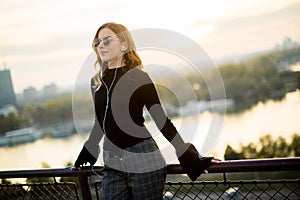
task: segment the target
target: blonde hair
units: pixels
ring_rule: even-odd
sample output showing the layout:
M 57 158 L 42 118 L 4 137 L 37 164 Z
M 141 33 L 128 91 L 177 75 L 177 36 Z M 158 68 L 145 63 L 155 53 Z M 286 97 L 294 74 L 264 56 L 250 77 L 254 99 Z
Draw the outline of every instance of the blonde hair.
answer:
M 94 39 L 96 39 L 97 38 L 99 33 L 102 29 L 107 28 L 114 32 L 121 42 L 126 42 L 126 45 L 127 49 L 124 53 L 123 57 L 125 65 L 129 68 L 126 69 L 131 69 L 135 67 L 139 68 L 143 68 L 142 62 L 140 58 L 136 52 L 136 47 L 134 43 L 133 39 L 130 33 L 126 27 L 124 25 L 111 22 L 107 23 L 106 23 L 99 27 L 95 35 Z M 94 87 L 96 90 L 100 88 L 101 84 L 101 78 L 104 74 L 105 70 L 107 67 L 107 63 L 103 62 L 102 61 L 99 54 L 98 53 L 97 48 L 93 42 L 92 46 L 97 56 L 97 60 L 94 65 L 94 67 L 97 72 L 94 76 L 93 79 L 94 83 Z M 101 66 L 100 67 L 99 71 L 97 70 L 97 66 Z

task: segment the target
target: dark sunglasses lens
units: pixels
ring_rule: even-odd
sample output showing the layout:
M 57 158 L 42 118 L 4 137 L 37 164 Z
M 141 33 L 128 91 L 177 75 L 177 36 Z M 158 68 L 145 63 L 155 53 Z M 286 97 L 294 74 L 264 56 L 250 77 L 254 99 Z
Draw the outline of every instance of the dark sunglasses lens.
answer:
M 97 38 L 95 38 L 93 42 L 95 47 L 96 47 L 100 44 L 100 40 Z
M 110 37 L 107 37 L 102 40 L 104 41 L 102 41 L 105 46 L 109 45 L 110 41 Z M 93 43 L 96 48 L 99 44 L 100 46 L 101 40 L 100 39 L 96 38 L 95 38 L 93 42 Z
M 109 45 L 110 41 L 110 39 L 111 38 L 107 37 L 103 39 L 103 43 L 105 46 Z

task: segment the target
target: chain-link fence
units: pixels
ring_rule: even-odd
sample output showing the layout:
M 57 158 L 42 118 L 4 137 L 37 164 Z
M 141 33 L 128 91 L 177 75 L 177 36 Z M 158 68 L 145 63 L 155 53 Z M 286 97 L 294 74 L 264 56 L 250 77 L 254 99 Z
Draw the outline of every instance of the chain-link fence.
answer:
M 300 200 L 300 180 L 285 180 L 251 181 L 244 181 L 233 181 L 229 182 L 217 181 L 208 181 L 189 183 L 175 183 L 167 182 L 165 188 L 164 199 L 168 199 L 177 200 L 181 199 L 188 200 L 198 199 L 215 200 L 228 200 L 226 199 L 238 200 L 242 199 L 249 200 L 254 199 L 267 200 L 265 199 L 282 200 L 284 199 L 289 200 Z
M 209 171 L 211 175 L 217 175 L 220 179 L 207 179 L 204 181 L 188 182 L 184 182 L 183 171 L 179 165 L 172 165 L 168 166 L 168 175 L 175 175 L 176 179 L 169 179 L 165 186 L 164 199 L 206 199 L 213 200 L 217 199 L 221 200 L 230 199 L 259 199 L 263 200 L 268 199 L 278 200 L 285 199 L 289 200 L 300 199 L 300 158 L 285 158 L 283 159 L 240 160 L 236 161 L 224 162 L 220 164 L 210 166 Z M 101 199 L 101 178 L 94 173 L 101 175 L 103 167 L 95 167 L 92 169 L 87 167 L 79 171 L 73 168 L 57 169 L 24 170 L 16 171 L 0 171 L 0 178 L 3 182 L 0 185 L 0 200 L 13 199 L 52 199 L 82 199 L 86 200 Z M 37 181 L 33 183 L 21 184 L 6 183 L 6 179 L 23 178 L 27 178 L 37 180 L 44 180 L 43 177 L 50 177 L 54 178 L 54 182 L 49 182 Z M 55 177 L 64 177 L 65 182 L 57 182 Z M 267 178 L 267 172 L 271 173 L 271 178 Z M 221 179 L 219 175 L 224 175 Z
M 193 200 L 197 199 L 202 200 L 229 200 L 227 199 L 236 200 L 242 200 L 240 199 L 248 200 L 255 199 L 265 200 L 269 199 L 276 200 L 300 200 L 300 179 L 296 180 L 288 180 L 248 181 L 247 180 L 241 181 L 230 181 L 225 183 L 224 181 L 212 181 L 190 182 L 178 182 L 180 183 L 168 182 L 166 183 L 164 193 L 163 200 Z M 101 199 L 101 182 L 99 181 L 95 183 L 95 187 L 96 195 L 97 199 Z
M 226 182 L 222 181 L 180 182 L 176 183 L 172 182 L 167 182 L 165 186 L 164 199 L 177 200 L 191 200 L 196 199 L 219 200 L 225 200 L 230 199 L 234 200 L 247 199 L 262 199 L 260 200 L 269 199 L 280 200 L 284 199 L 291 200 L 296 200 L 300 199 L 300 179 L 295 180 L 271 180 L 263 181 L 259 180 L 253 181 L 230 181 Z M 79 199 L 79 197 L 75 183 L 35 183 L 31 184 L 0 184 L 0 199 L 3 200 L 33 199 L 48 200 L 64 200 Z M 96 199 L 101 199 L 101 182 L 97 181 L 95 184 Z
M 64 200 L 79 199 L 79 197 L 75 183 L 52 183 L 48 182 L 50 183 L 41 183 L 19 184 L 0 184 L 0 199 L 3 200 L 28 200 L 32 199 L 47 200 Z

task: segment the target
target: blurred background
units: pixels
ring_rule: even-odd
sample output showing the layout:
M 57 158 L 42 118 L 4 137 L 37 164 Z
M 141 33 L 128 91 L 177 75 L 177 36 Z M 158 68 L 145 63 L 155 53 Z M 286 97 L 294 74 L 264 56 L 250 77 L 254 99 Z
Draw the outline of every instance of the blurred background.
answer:
M 201 152 L 202 141 L 208 131 L 214 117 L 224 118 L 222 129 L 211 148 L 209 154 L 226 160 L 230 159 L 288 157 L 300 156 L 300 125 L 298 116 L 300 112 L 300 29 L 300 0 L 249 0 L 237 2 L 232 0 L 220 1 L 216 0 L 206 1 L 123 1 L 119 0 L 105 1 L 38 1 L 34 0 L 22 1 L 13 0 L 9 1 L 0 0 L 0 122 L 0 170 L 41 168 L 42 166 L 61 167 L 74 163 L 91 128 L 90 120 L 92 111 L 91 98 L 88 91 L 82 94 L 79 102 L 82 115 L 87 117 L 87 121 L 82 120 L 75 127 L 72 110 L 72 97 L 77 78 L 85 60 L 92 53 L 91 44 L 95 33 L 99 26 L 106 22 L 115 22 L 123 24 L 130 30 L 146 28 L 156 28 L 172 30 L 186 36 L 202 47 L 216 67 L 218 71 L 206 71 L 206 80 L 199 78 L 199 74 L 182 72 L 185 79 L 193 89 L 193 94 L 196 98 L 190 99 L 191 91 L 183 88 L 180 81 L 164 73 L 159 68 L 154 70 L 163 75 L 163 83 L 157 86 L 161 100 L 168 114 L 179 129 L 183 119 L 191 123 L 196 122 L 200 137 L 193 141 Z M 217 92 L 220 88 L 211 85 L 218 74 L 222 76 L 227 98 L 211 99 L 208 86 Z M 166 56 L 162 62 L 176 66 Z M 181 133 L 185 139 L 191 130 L 186 129 Z M 180 95 L 184 101 L 179 103 L 174 93 Z M 142 59 L 148 59 L 149 55 L 141 55 Z M 212 109 L 212 101 L 218 106 Z M 168 162 L 174 161 L 167 158 Z

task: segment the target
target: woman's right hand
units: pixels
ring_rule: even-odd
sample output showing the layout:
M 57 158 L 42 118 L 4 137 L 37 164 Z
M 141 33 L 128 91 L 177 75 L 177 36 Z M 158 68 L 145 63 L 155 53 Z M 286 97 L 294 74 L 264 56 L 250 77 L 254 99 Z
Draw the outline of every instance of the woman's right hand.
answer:
M 84 146 L 83 147 L 76 161 L 75 162 L 75 167 L 80 170 L 80 168 L 88 163 L 92 166 L 96 163 L 98 156 L 99 153 L 98 153 L 94 155 Z M 98 150 L 99 152 L 99 149 Z

